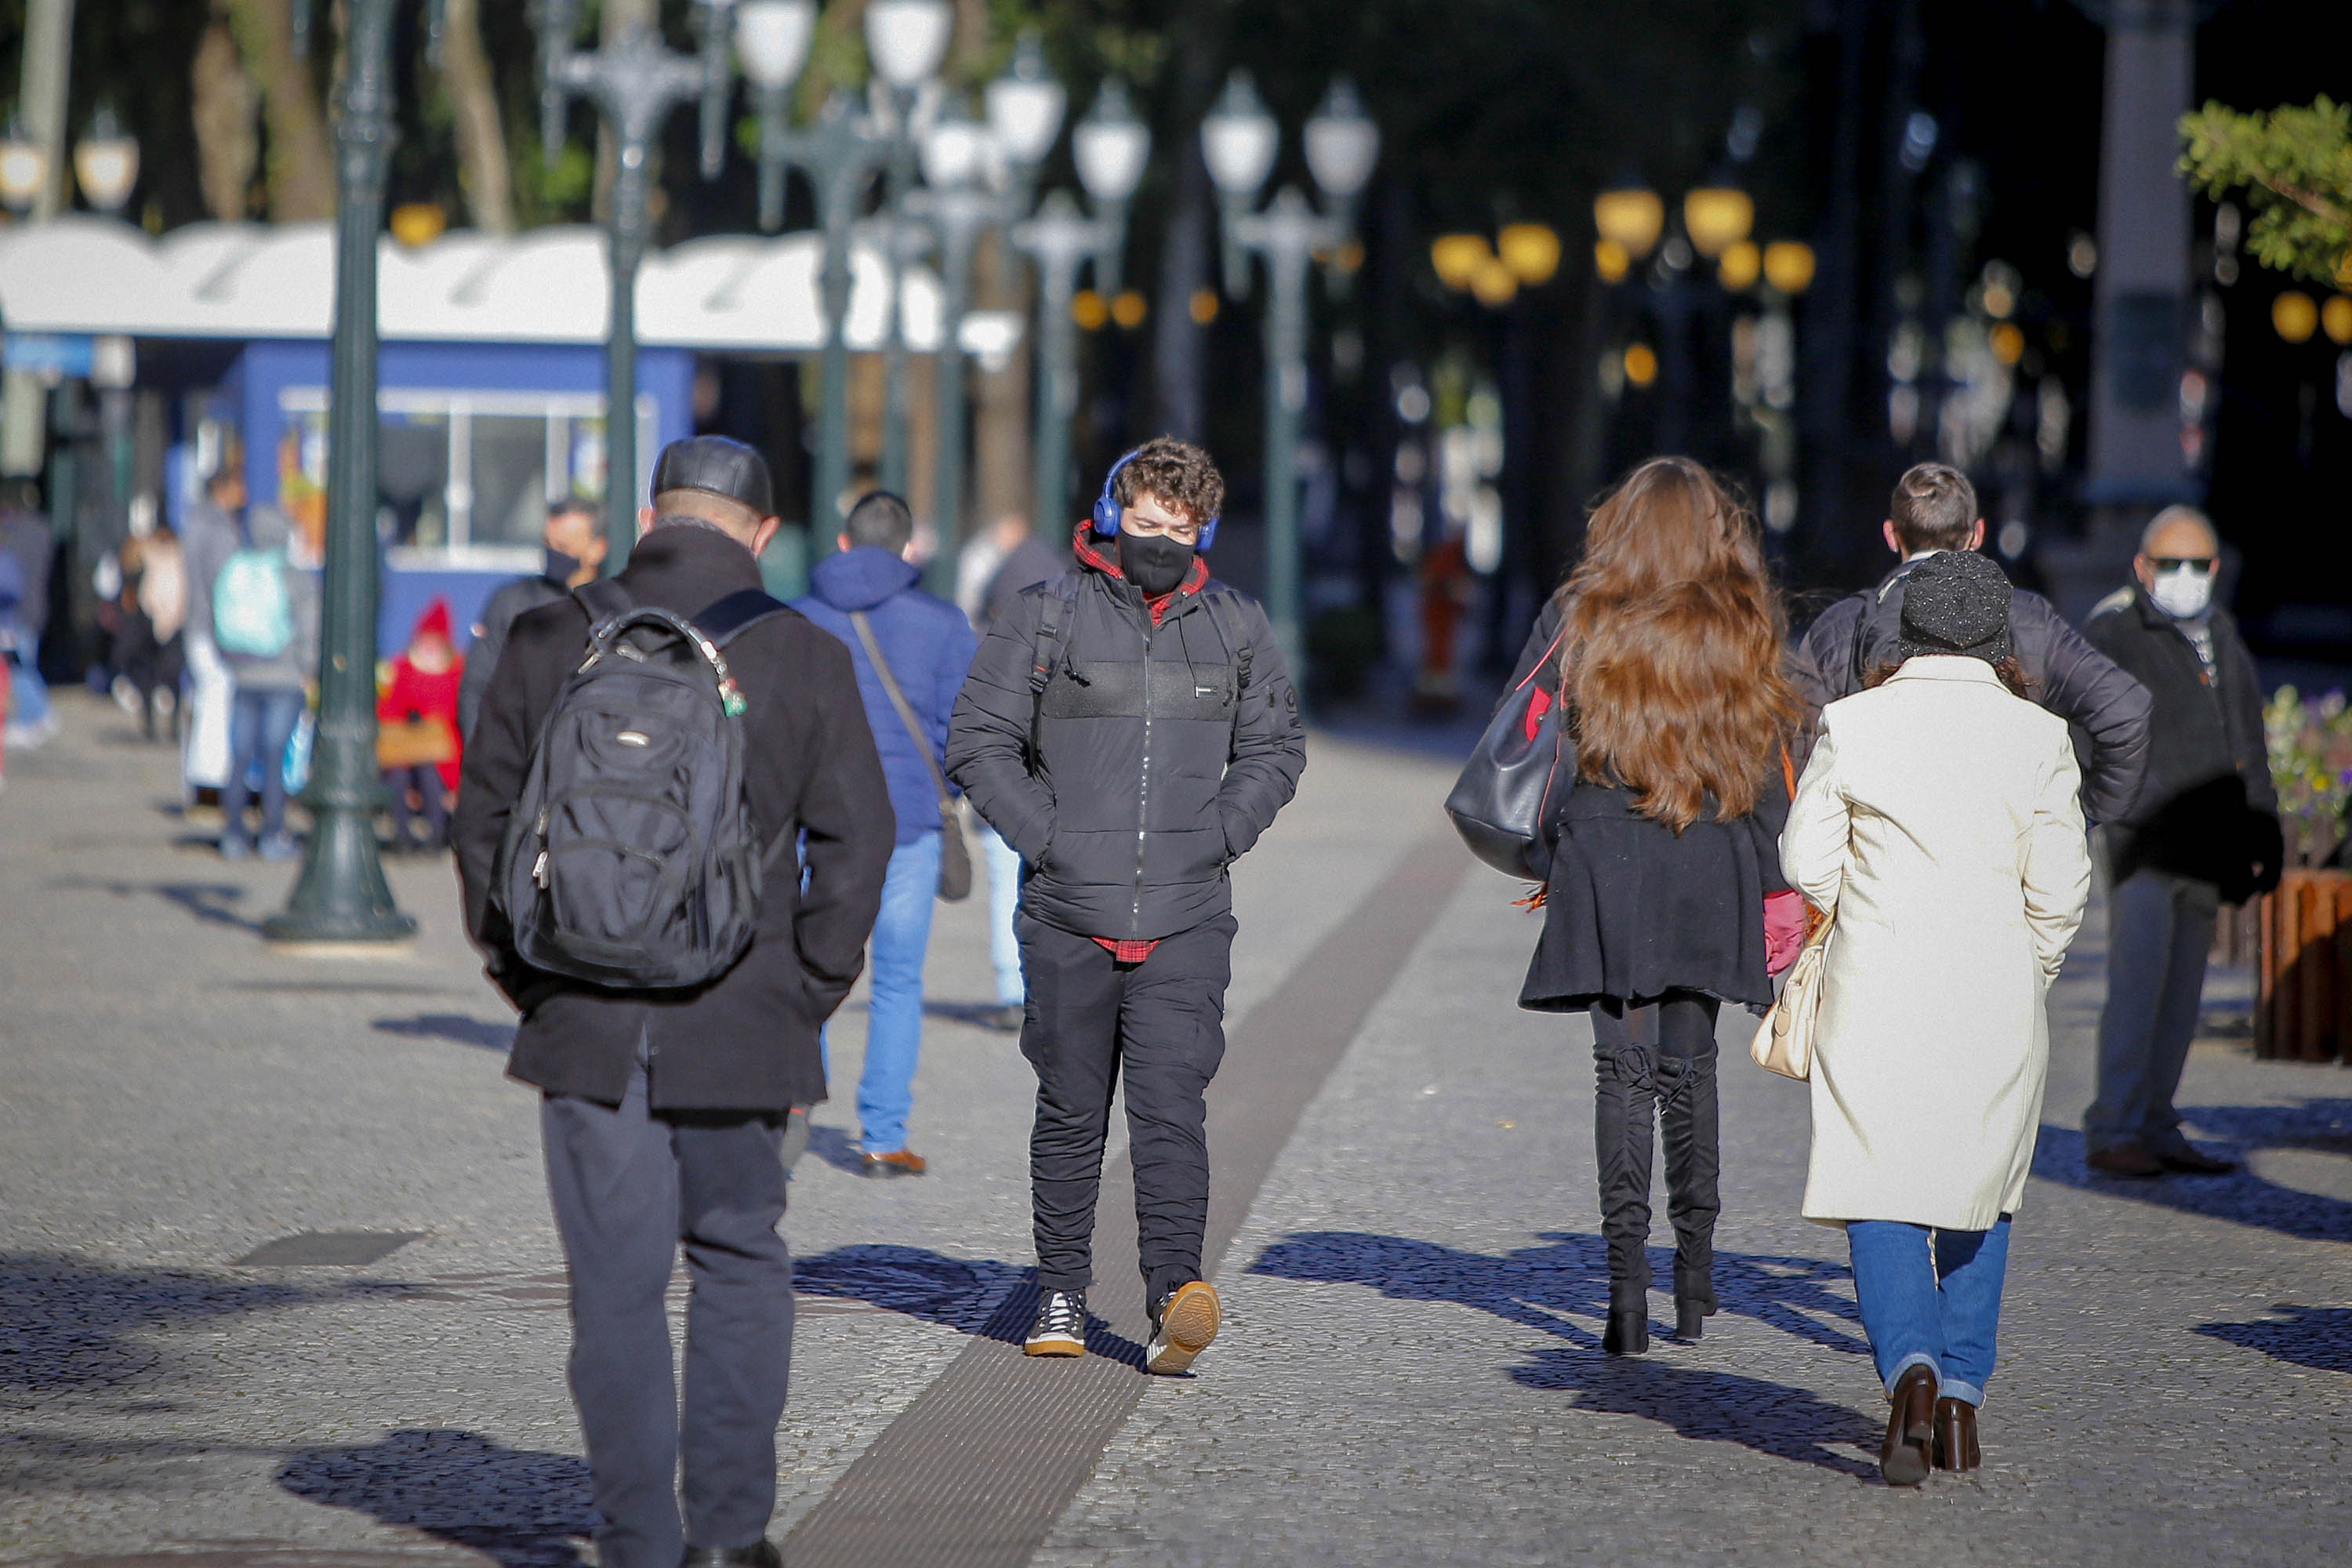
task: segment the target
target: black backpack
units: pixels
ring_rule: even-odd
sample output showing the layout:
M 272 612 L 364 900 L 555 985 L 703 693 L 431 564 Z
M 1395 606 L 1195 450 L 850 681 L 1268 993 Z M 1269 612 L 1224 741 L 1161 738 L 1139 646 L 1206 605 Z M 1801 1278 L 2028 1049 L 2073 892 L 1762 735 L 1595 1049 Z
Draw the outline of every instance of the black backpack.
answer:
M 635 606 L 620 585 L 604 579 L 574 591 L 593 624 L 583 660 L 563 686 L 542 723 L 493 874 L 491 896 L 508 922 L 516 953 L 531 967 L 616 989 L 694 987 L 726 973 L 754 938 L 765 864 L 792 837 L 788 829 L 772 847 L 762 845 L 745 795 L 744 705 L 722 651 L 738 634 L 785 607 L 756 588 L 732 593 L 689 621 L 663 609 Z

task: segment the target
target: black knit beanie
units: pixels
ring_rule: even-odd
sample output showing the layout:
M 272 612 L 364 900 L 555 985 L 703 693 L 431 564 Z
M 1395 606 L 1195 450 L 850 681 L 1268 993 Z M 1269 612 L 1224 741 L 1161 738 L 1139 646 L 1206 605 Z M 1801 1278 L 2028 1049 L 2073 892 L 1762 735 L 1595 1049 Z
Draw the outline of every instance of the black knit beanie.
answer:
M 1922 560 L 1903 576 L 1903 609 L 1893 653 L 1897 660 L 1922 656 L 1966 656 L 1995 663 L 2013 654 L 2009 624 L 2012 588 L 1997 563 L 1976 552 L 1942 552 Z

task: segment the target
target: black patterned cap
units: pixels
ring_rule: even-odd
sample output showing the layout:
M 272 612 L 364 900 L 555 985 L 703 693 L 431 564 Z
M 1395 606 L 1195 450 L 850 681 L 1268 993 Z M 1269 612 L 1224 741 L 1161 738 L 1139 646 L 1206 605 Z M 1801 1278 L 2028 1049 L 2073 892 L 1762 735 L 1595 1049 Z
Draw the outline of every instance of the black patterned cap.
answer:
M 1967 656 L 1995 662 L 2012 656 L 2009 620 L 2013 589 L 1997 563 L 1979 552 L 1960 551 L 1937 552 L 1920 561 L 1903 577 L 1903 606 L 1895 651 L 1897 659 L 1921 656 Z
M 672 442 L 663 449 L 655 467 L 651 487 L 652 497 L 672 489 L 695 489 L 715 494 L 748 506 L 761 520 L 775 515 L 769 467 L 756 448 L 720 436 L 701 436 Z

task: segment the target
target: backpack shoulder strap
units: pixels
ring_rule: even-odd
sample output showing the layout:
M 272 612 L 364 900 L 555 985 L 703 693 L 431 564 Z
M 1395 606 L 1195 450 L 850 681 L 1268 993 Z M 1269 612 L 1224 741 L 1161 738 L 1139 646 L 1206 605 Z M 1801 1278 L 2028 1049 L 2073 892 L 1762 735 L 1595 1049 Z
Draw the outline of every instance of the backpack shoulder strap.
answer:
M 1076 595 L 1076 574 L 1072 572 L 1046 584 L 1033 655 L 1030 686 L 1033 697 L 1040 697 L 1061 663 L 1065 648 L 1064 621 L 1074 608 Z
M 721 648 L 751 626 L 783 611 L 788 607 L 760 588 L 744 588 L 724 596 L 692 616 L 692 624 Z
M 586 611 L 593 627 L 634 607 L 635 603 L 626 589 L 612 578 L 596 578 L 572 590 L 572 595 Z
M 1240 595 L 1232 589 L 1218 584 L 1204 596 L 1204 602 L 1232 659 L 1236 672 L 1236 710 L 1238 714 L 1240 695 L 1247 689 L 1251 679 L 1254 649 L 1240 616 Z

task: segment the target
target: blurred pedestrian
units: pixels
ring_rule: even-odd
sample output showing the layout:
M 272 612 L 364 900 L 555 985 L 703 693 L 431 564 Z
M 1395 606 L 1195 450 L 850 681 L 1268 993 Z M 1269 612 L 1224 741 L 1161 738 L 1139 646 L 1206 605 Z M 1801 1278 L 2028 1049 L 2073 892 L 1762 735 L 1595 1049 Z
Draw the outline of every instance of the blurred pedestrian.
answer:
M 184 721 L 183 783 L 190 800 L 202 788 L 222 789 L 226 785 L 235 686 L 232 675 L 212 636 L 212 595 L 219 573 L 242 542 L 247 493 L 240 463 L 229 455 L 206 480 L 204 497 L 185 509 L 180 535 L 189 594 L 183 649 L 187 676 Z
M 852 506 L 835 552 L 815 565 L 809 593 L 792 606 L 845 643 L 849 653 L 897 820 L 896 841 L 872 937 L 869 1022 L 858 1100 L 865 1175 L 881 1177 L 925 1173 L 928 1163 L 908 1145 L 913 1079 L 919 1059 L 923 1014 L 923 972 L 947 834 L 961 834 L 947 805 L 950 792 L 942 770 L 950 715 L 978 645 L 966 617 L 956 606 L 919 590 L 920 571 L 906 559 L 915 531 L 911 512 L 901 497 L 875 489 Z
M 257 851 L 245 814 L 256 774 L 259 775 L 262 817 L 257 850 L 264 859 L 291 859 L 299 851 L 286 826 L 286 756 L 317 674 L 319 587 L 311 574 L 290 565 L 291 524 L 283 512 L 266 505 L 247 510 L 240 545 L 221 566 L 209 597 L 213 638 L 235 680 L 228 773 L 222 794 L 224 826 L 220 847 L 225 858 L 242 859 Z
M 1846 1228 L 1862 1318 L 1892 1410 L 1879 1461 L 1890 1484 L 1917 1485 L 1930 1467 L 1970 1470 L 1979 1462 L 1976 1415 L 1992 1372 L 2011 1219 L 2027 1187 L 2049 1058 L 2046 995 L 2082 919 L 2090 886 L 2077 762 L 2064 721 L 2032 704 L 2011 631 L 2012 590 L 1996 564 L 1979 554 L 1945 552 L 1912 574 L 1897 633 L 1859 693 L 1827 707 L 1780 843 L 1784 871 L 1814 907 L 1832 916 L 1811 1058 L 1812 1138 L 1803 1215 Z
M 1612 1293 L 1602 1348 L 1613 1355 L 1647 1351 L 1653 1126 L 1663 1131 L 1678 1335 L 1695 1340 L 1719 1304 L 1712 1276 L 1714 1232 L 1720 1208 L 1716 1024 L 1721 1004 L 1769 1005 L 1763 895 L 1783 888 L 1774 843 L 1787 808 L 1786 742 L 1801 718 L 1801 703 L 1781 677 L 1786 629 L 1752 515 L 1701 466 L 1667 457 L 1638 466 L 1591 516 L 1583 558 L 1539 616 L 1512 685 L 1530 677 L 1564 704 L 1563 749 L 1573 735 L 1573 777 L 1555 785 L 1554 846 L 1543 904 L 1544 926 L 1518 1001 L 1528 1010 L 1587 1012 L 1594 1036 L 1596 1164 Z
M 1901 562 L 1876 587 L 1840 600 L 1814 621 L 1797 646 L 1792 669 L 1799 689 L 1815 714 L 1836 700 L 1861 690 L 1897 636 L 1907 579 L 1919 563 L 1941 554 L 1979 551 L 1987 532 L 1973 487 L 1959 469 L 1928 461 L 1907 469 L 1895 487 L 1881 536 Z M 2148 752 L 2149 697 L 2140 684 L 2076 631 L 2040 595 L 2014 589 L 2010 619 L 2015 655 L 2034 701 L 2084 731 L 2089 738 L 2084 807 L 2094 821 L 2116 820 L 2131 805 Z
M 2147 688 L 2155 700 L 2147 770 L 2132 808 L 2101 829 L 2108 878 L 2107 995 L 2100 1018 L 2097 1092 L 2084 1116 L 2087 1163 L 2095 1172 L 2127 1177 L 2227 1173 L 2236 1163 L 2197 1151 L 2183 1136 L 2174 1098 L 2200 1016 L 2203 979 L 2220 903 L 2242 903 L 2278 886 L 2285 849 L 2266 752 L 2262 696 L 2252 658 L 2229 611 L 2212 601 L 2220 542 L 2206 517 L 2181 505 L 2164 510 L 2148 524 L 2134 563 L 2135 583 L 2099 604 L 2087 626 L 2089 640 Z
M 724 653 L 743 732 L 743 796 L 761 844 L 776 846 L 750 948 L 716 979 L 678 990 L 610 988 L 530 967 L 514 949 L 510 912 L 493 903 L 493 878 L 544 721 L 582 662 L 594 616 L 580 596 L 527 612 L 513 623 L 468 744 L 454 834 L 468 931 L 521 1016 L 509 1072 L 542 1093 L 541 1121 L 553 1207 L 569 1268 L 572 1387 L 586 1444 L 603 1568 L 780 1568 L 778 1550 L 765 1539 L 777 1489 L 776 1432 L 787 1394 L 793 1321 L 790 1250 L 776 1230 L 786 1205 L 782 1124 L 787 1107 L 824 1098 L 817 1031 L 853 985 L 877 905 L 894 826 L 850 659 L 836 642 L 763 595 L 757 556 L 779 529 L 765 460 L 743 444 L 708 436 L 673 443 L 659 454 L 639 540 L 624 571 L 580 592 L 737 628 Z M 681 1407 L 665 1298 L 682 1242 L 690 1275 Z M 652 737 L 634 730 L 612 749 L 663 758 Z
M 0 656 L 10 667 L 11 704 L 5 708 L 6 745 L 24 750 L 33 750 L 54 737 L 59 728 L 38 663 L 49 610 L 49 583 L 55 553 L 55 535 L 49 518 L 40 510 L 38 482 L 25 475 L 0 479 L 0 551 L 15 577 L 14 606 L 0 612 Z
M 602 516 L 593 502 L 572 496 L 551 506 L 543 531 L 543 564 L 541 574 L 516 579 L 494 591 L 471 631 L 458 706 L 460 737 L 471 733 L 485 692 L 513 622 L 527 611 L 567 596 L 573 589 L 598 577 L 609 549 Z
M 1022 871 L 1020 858 L 992 826 L 982 822 L 980 837 L 989 879 L 989 922 L 997 1027 L 1007 1032 L 1019 1031 L 1024 1022 L 1025 992 L 1015 922 Z M 1055 580 L 1073 570 L 1069 556 L 1036 539 L 1025 517 L 1010 512 L 998 520 L 985 537 L 992 550 L 991 569 L 977 595 L 976 628 L 983 637 L 996 619 L 1008 613 L 1024 590 Z
M 457 791 L 462 754 L 458 701 L 467 660 L 456 653 L 451 638 L 452 618 L 446 600 L 436 597 L 419 616 L 407 647 L 392 662 L 390 679 L 378 700 L 379 758 L 391 799 L 394 852 L 438 851 L 448 840 L 447 800 Z M 426 836 L 420 841 L 412 829 L 420 810 L 426 823 Z
M 184 553 L 173 530 L 161 523 L 137 542 L 139 563 L 132 592 L 135 615 L 128 623 L 129 640 L 124 658 L 124 672 L 137 696 L 137 709 L 144 739 L 156 739 L 156 710 L 160 700 L 169 721 L 169 735 L 175 741 L 180 733 L 181 687 L 184 663 L 184 637 L 189 594 Z
M 953 711 L 948 769 L 1031 868 L 1017 918 L 1029 994 L 1021 1048 L 1040 1079 L 1030 1164 L 1041 1305 L 1024 1348 L 1031 1355 L 1083 1355 L 1095 1216 L 1114 1088 L 1123 1078 L 1150 1335 L 1144 1365 L 1157 1374 L 1184 1372 L 1218 1333 L 1222 1304 L 1201 1273 L 1210 1185 L 1204 1093 L 1224 1052 L 1222 1019 L 1234 933 L 1229 870 L 1291 798 L 1307 759 L 1294 689 L 1265 615 L 1255 601 L 1211 579 L 1208 563 L 1225 484 L 1205 450 L 1163 436 L 1120 458 L 1073 544 L 1081 570 L 1021 594 L 992 626 Z

